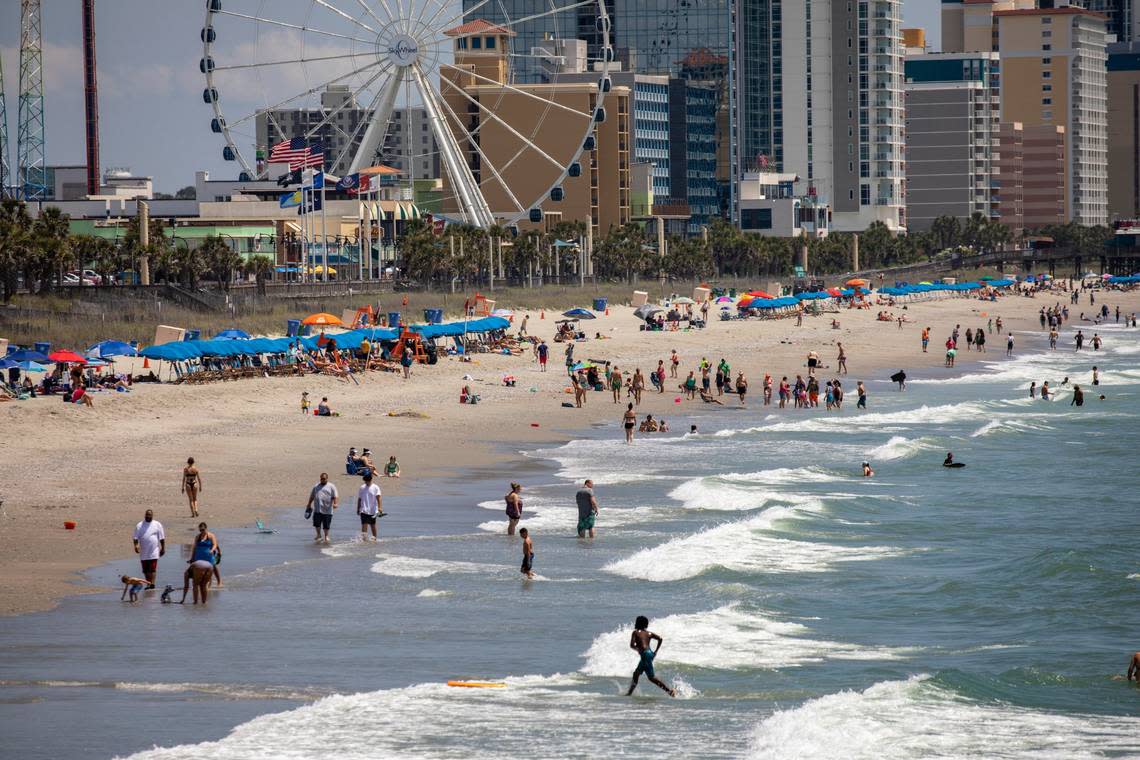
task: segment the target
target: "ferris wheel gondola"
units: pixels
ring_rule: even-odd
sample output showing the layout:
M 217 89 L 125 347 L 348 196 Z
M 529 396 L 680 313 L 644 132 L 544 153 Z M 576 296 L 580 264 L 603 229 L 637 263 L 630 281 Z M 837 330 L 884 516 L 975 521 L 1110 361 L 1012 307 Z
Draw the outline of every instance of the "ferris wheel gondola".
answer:
M 465 222 L 482 228 L 542 218 L 541 206 L 567 200 L 566 179 L 582 176 L 582 152 L 594 149 L 596 126 L 606 120 L 605 98 L 611 89 L 610 70 L 614 57 L 605 0 L 536 0 L 533 12 L 512 18 L 503 0 L 481 0 L 462 10 L 457 0 L 207 0 L 199 69 L 205 80 L 202 100 L 212 108 L 211 131 L 223 137 L 223 159 L 237 164 L 242 179 L 267 179 L 271 146 L 295 138 L 322 145 L 325 170 L 335 175 L 367 170 L 384 157 L 399 164 L 407 188 L 438 173 L 444 205 Z M 519 42 L 518 30 L 539 24 L 554 31 L 553 38 L 575 40 L 592 17 L 590 52 L 572 68 L 553 44 L 525 50 Z M 420 135 L 409 134 L 411 109 L 419 113 Z M 559 85 L 574 82 L 573 95 Z

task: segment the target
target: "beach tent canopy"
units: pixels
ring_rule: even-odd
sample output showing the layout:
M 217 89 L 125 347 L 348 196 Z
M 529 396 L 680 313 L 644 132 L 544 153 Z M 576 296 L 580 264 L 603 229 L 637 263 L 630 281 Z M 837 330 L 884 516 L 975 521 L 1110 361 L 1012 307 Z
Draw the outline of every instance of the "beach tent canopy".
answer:
M 242 330 L 233 328 L 222 331 L 213 336 L 216 339 L 250 339 L 250 334 Z
M 696 303 L 693 299 L 686 297 L 680 297 L 672 300 L 672 304 L 681 305 L 692 305 Z
M 461 336 L 467 333 L 481 333 L 509 329 L 510 321 L 501 317 L 489 316 L 480 319 L 433 325 L 414 325 L 408 329 L 420 334 L 422 338 L 429 339 L 440 337 L 454 337 Z
M 634 310 L 634 315 L 638 318 L 644 321 L 648 321 L 651 316 L 666 311 L 662 307 L 651 304 L 645 304 Z
M 88 358 L 93 359 L 102 359 L 111 358 L 117 356 L 137 356 L 137 350 L 129 344 L 121 341 L 111 340 L 107 340 L 96 344 L 88 349 L 85 353 Z
M 772 299 L 776 297 L 764 291 L 760 290 L 754 290 L 746 294 L 755 298 Z
M 48 355 L 49 360 L 56 363 L 77 363 L 81 364 L 86 363 L 86 358 L 70 350 L 57 350 Z
M 595 319 L 596 315 L 589 310 L 584 308 L 574 308 L 563 313 L 563 316 L 578 319 Z
M 0 358 L 0 370 L 12 368 L 18 366 L 18 362 L 12 360 L 7 358 Z
M 309 316 L 302 320 L 302 324 L 316 326 L 342 326 L 343 323 L 339 317 L 328 313 L 317 313 Z
M 728 296 L 722 296 L 716 299 L 716 303 L 721 304 L 730 304 L 734 303 L 734 299 Z

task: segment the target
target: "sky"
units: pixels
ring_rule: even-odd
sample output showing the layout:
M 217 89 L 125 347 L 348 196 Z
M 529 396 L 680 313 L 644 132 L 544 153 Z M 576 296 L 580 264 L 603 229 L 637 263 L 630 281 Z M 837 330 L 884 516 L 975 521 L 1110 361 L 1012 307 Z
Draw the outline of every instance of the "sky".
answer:
M 206 4 L 200 0 L 96 0 L 96 21 L 102 168 L 125 167 L 137 175 L 153 176 L 156 191 L 172 193 L 180 187 L 193 184 L 195 170 L 207 170 L 214 179 L 236 179 L 237 165 L 222 160 L 223 139 L 210 131 L 211 108 L 202 101 L 204 78 L 198 69 L 203 47 L 199 38 Z M 43 0 L 43 21 L 46 145 L 47 165 L 80 165 L 85 163 L 81 21 L 80 0 Z M 0 0 L 0 52 L 8 114 L 9 158 L 14 171 L 16 162 L 19 24 L 19 2 Z M 904 26 L 925 26 L 929 40 L 937 40 L 938 0 L 904 0 Z M 223 94 L 223 107 L 233 104 L 235 111 L 225 111 L 229 120 L 234 122 L 233 112 L 250 113 L 247 104 L 232 103 L 232 90 Z M 295 10 L 312 5 L 301 0 L 273 0 L 273 6 Z M 242 81 L 251 98 L 261 92 L 249 73 Z M 248 40 L 230 49 L 239 54 L 253 44 Z M 241 37 L 245 31 L 231 26 L 232 36 Z M 276 41 L 288 41 L 286 31 Z

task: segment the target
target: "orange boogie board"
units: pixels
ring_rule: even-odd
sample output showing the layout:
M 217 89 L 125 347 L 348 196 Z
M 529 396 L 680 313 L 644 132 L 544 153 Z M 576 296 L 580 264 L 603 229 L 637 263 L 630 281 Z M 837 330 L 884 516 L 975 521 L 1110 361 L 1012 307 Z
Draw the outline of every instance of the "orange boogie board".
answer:
M 472 688 L 505 688 L 507 684 L 499 682 L 456 681 L 448 681 L 447 684 L 449 687 Z

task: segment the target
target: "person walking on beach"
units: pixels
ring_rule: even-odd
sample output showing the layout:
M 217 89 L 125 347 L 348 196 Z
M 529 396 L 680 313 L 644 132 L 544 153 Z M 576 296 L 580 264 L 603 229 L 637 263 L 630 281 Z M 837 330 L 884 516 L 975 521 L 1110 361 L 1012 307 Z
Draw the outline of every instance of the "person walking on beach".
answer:
M 402 367 L 403 377 L 406 380 L 410 378 L 412 365 L 414 360 L 414 355 L 411 346 L 406 346 L 400 363 Z
M 662 637 L 647 630 L 649 622 L 647 616 L 637 616 L 634 629 L 631 635 L 630 648 L 639 653 L 639 663 L 633 674 L 631 684 L 625 696 L 631 696 L 636 688 L 641 675 L 645 674 L 650 682 L 658 686 L 672 697 L 676 696 L 676 692 L 655 676 L 654 660 L 663 642 Z M 658 642 L 655 650 L 652 645 L 654 641 Z
M 134 551 L 139 554 L 142 571 L 146 579 L 148 589 L 154 589 L 158 561 L 165 553 L 165 536 L 162 524 L 154 519 L 153 510 L 147 509 L 144 515 L 144 519 L 137 524 L 133 536 Z
M 986 334 L 980 327 L 975 336 L 975 343 L 976 347 L 979 352 L 985 353 Z
M 921 334 L 921 338 L 922 348 L 923 353 L 927 353 L 930 338 L 930 334 L 931 328 L 927 327 L 922 330 Z
M 857 387 L 856 391 L 858 399 L 857 402 L 857 408 L 866 409 L 867 393 L 863 381 L 857 381 Z
M 645 384 L 645 379 L 639 366 L 635 371 L 632 378 L 632 387 L 634 402 L 639 406 L 641 402 L 641 399 Z
M 537 354 L 540 367 L 540 372 L 546 372 L 546 368 L 549 352 L 549 348 L 544 339 L 537 345 Z
M 841 374 L 847 374 L 848 372 L 846 363 L 847 357 L 845 350 L 841 342 L 837 342 L 838 353 L 837 360 L 837 372 Z
M 195 465 L 195 461 L 193 457 L 189 457 L 182 473 L 181 488 L 182 493 L 186 495 L 188 499 L 192 517 L 198 517 L 198 496 L 202 487 L 202 480 L 200 472 Z
M 576 494 L 576 503 L 578 515 L 577 532 L 579 538 L 595 538 L 595 523 L 599 510 L 593 489 L 594 482 L 590 479 L 586 479 L 582 488 Z
M 679 357 L 675 349 L 671 350 L 670 367 L 670 378 L 678 378 L 678 369 L 680 361 Z
M 629 403 L 623 417 L 623 424 L 625 432 L 626 443 L 631 444 L 633 440 L 633 433 L 637 422 L 637 418 L 636 414 L 633 410 L 633 403 Z
M 745 399 L 748 387 L 748 382 L 744 375 L 743 371 L 738 371 L 735 383 L 735 387 L 741 406 L 745 406 Z
M 621 393 L 623 382 L 623 377 L 619 367 L 615 365 L 611 371 L 609 380 L 614 402 L 616 404 L 620 403 L 621 397 Z
M 1014 344 L 1014 338 L 1011 332 L 1007 337 L 1007 345 L 1006 356 L 1010 358 L 1013 354 Z
M 382 499 L 380 487 L 372 482 L 373 476 L 370 470 L 364 477 L 363 482 L 358 491 L 357 502 L 357 512 L 360 517 L 362 539 L 367 540 L 367 533 L 370 528 L 373 543 L 378 540 L 376 523 L 378 518 L 384 515 L 382 508 Z
M 329 482 L 328 472 L 321 472 L 319 478 L 319 482 L 312 489 L 306 507 L 306 513 L 311 514 L 313 526 L 315 530 L 314 542 L 321 542 L 323 529 L 323 543 L 329 543 L 329 533 L 332 517 L 339 504 L 339 496 L 336 486 Z
M 536 576 L 533 571 L 534 553 L 533 542 L 529 535 L 528 529 L 524 527 L 518 533 L 523 540 L 522 548 L 523 558 L 520 571 L 527 579 L 532 579 Z
M 524 317 L 521 323 L 519 333 L 520 338 L 527 336 L 527 326 L 529 318 L 529 313 L 523 316 Z
M 1074 338 L 1075 344 L 1075 350 L 1079 351 L 1082 349 L 1084 341 L 1084 336 L 1082 331 L 1078 329 L 1078 330 Z

